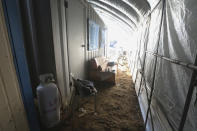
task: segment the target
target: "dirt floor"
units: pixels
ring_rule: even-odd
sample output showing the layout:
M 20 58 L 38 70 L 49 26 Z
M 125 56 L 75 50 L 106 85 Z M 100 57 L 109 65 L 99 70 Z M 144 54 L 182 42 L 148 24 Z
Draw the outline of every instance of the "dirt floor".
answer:
M 127 66 L 119 66 L 119 69 L 117 73 L 116 80 L 116 85 L 111 87 L 106 85 L 96 85 L 97 90 L 98 88 L 98 93 L 96 98 L 97 104 L 97 113 L 94 113 L 94 97 L 80 98 L 79 101 L 78 106 L 79 108 L 74 112 L 72 117 L 68 120 L 65 121 L 63 127 L 62 125 L 60 129 L 57 130 L 64 131 L 145 131 L 144 126 L 139 106 L 133 83 L 132 84 L 131 75 L 127 72 L 129 72 Z

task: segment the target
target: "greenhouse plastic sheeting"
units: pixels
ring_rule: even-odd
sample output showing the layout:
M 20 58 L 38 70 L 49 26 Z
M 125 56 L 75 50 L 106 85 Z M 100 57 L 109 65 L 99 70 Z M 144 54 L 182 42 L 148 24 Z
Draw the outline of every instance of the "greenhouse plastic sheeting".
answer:
M 140 85 L 139 83 L 141 80 L 142 84 L 141 91 L 139 97 L 139 101 L 141 108 L 144 119 L 145 119 L 147 108 L 147 101 L 146 96 L 147 94 L 145 88 L 149 91 L 153 88 L 151 84 L 153 81 L 153 76 L 155 72 L 154 89 L 151 105 L 152 118 L 154 130 L 159 131 L 163 131 L 178 130 L 181 119 L 188 90 L 191 82 L 192 70 L 182 66 L 171 63 L 160 58 L 157 58 L 151 54 L 147 53 L 145 62 L 144 71 L 144 76 L 146 81 L 146 88 L 144 83 L 142 77 L 143 77 L 139 72 L 136 78 L 136 87 L 138 90 Z M 151 16 L 150 25 L 148 39 L 147 50 L 156 53 L 157 51 L 157 45 L 159 40 L 158 54 L 163 56 L 182 61 L 186 63 L 194 63 L 197 51 L 197 0 L 166 0 L 164 8 L 164 12 L 161 30 L 161 34 L 159 30 L 162 14 L 163 0 L 158 4 L 154 2 L 150 1 L 148 2 L 158 6 L 152 11 Z M 195 105 L 196 93 L 197 93 L 195 88 L 193 95 L 188 114 L 184 127 L 184 131 L 197 131 L 197 105 Z M 151 120 L 149 115 L 147 126 L 146 130 L 153 130 L 151 126 Z M 141 70 L 140 66 L 136 66 L 137 70 Z M 156 70 L 153 68 L 156 63 Z M 140 61 L 140 59 L 136 59 L 136 61 Z M 153 9 L 152 5 L 150 9 Z
M 148 2 L 145 0 L 87 0 L 88 2 L 97 8 L 99 8 L 106 12 L 113 14 L 114 16 L 119 18 L 132 26 L 135 31 L 138 27 L 137 27 L 140 22 L 144 20 L 142 19 L 149 14 L 149 7 L 150 9 Z

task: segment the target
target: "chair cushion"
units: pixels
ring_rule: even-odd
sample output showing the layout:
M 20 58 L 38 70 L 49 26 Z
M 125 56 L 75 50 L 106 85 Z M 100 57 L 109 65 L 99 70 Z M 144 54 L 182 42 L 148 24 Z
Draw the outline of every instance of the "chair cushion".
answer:
M 98 66 L 101 66 L 103 72 L 104 71 L 105 71 L 107 67 L 108 60 L 104 57 L 96 57 L 98 58 L 94 58 L 94 59 L 96 63 L 98 69 Z

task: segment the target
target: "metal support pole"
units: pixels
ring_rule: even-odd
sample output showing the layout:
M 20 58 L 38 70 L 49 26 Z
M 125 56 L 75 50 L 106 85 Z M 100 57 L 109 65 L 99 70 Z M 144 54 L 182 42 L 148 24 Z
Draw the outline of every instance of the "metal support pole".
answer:
M 196 84 L 197 76 L 197 70 L 194 70 L 192 74 L 192 78 L 191 79 L 190 84 L 187 95 L 186 100 L 184 106 L 183 115 L 182 113 L 181 121 L 179 126 L 178 131 L 183 131 L 183 130 L 187 116 L 191 101 L 194 89 L 194 87 L 195 87 L 197 83 Z M 197 64 L 197 57 L 196 55 L 195 64 L 196 66 Z
M 156 56 L 155 61 L 154 68 L 153 69 L 154 73 L 153 76 L 153 80 L 151 84 L 151 88 L 152 86 L 150 94 L 150 98 L 148 102 L 148 107 L 146 115 L 145 123 L 145 127 L 146 127 L 148 118 L 148 115 L 150 111 L 150 108 L 152 99 L 154 88 L 154 84 L 156 72 L 157 58 Z M 157 46 L 156 54 L 158 54 L 158 50 L 160 41 L 161 31 L 163 20 L 164 17 L 165 3 L 167 1 L 163 0 L 163 4 L 162 11 L 161 19 L 159 32 L 159 36 Z
M 187 63 L 181 61 L 176 59 L 172 59 L 158 54 L 148 51 L 145 52 L 148 53 L 160 58 L 174 64 L 182 66 L 192 70 L 194 70 L 194 72 L 193 72 L 189 88 L 186 99 L 184 107 L 184 110 L 182 115 L 181 120 L 179 127 L 179 131 L 182 131 L 183 130 L 186 119 L 190 104 L 191 101 L 194 88 L 195 84 L 196 86 L 196 80 L 197 68 L 196 64 L 197 66 L 197 55 L 196 57 L 195 64 Z
M 142 68 L 143 75 L 142 73 L 141 73 L 143 76 L 145 81 L 144 73 L 145 67 L 146 56 L 146 52 L 145 52 L 147 50 L 148 40 L 148 35 L 147 37 L 144 50 L 145 50 L 144 53 L 143 63 Z M 136 96 L 139 96 L 141 88 L 142 78 L 141 76 L 139 91 L 138 89 L 138 95 Z M 148 32 L 149 34 L 150 21 L 147 22 L 149 22 L 148 28 Z
M 194 72 L 193 72 L 189 88 L 186 99 L 184 106 L 183 115 L 182 113 L 181 121 L 179 127 L 178 131 L 179 129 L 179 131 L 183 131 L 184 126 L 186 119 L 190 104 L 191 101 L 194 88 L 194 87 L 196 84 L 197 67 L 196 64 L 197 66 L 197 55 L 196 57 L 195 64 L 187 63 L 181 61 L 176 59 L 172 59 L 158 54 L 148 51 L 145 52 L 148 53 L 160 58 L 169 62 L 175 64 L 185 67 L 189 69 L 194 70 Z
M 146 93 L 147 101 L 149 101 L 148 94 L 147 86 L 146 85 L 146 81 L 144 75 L 145 64 L 146 56 L 146 52 L 145 51 L 147 50 L 147 46 L 148 42 L 147 44 L 148 40 L 147 41 L 148 37 L 147 35 L 146 39 L 147 38 L 145 43 L 144 46 L 144 51 L 145 49 L 144 53 L 143 62 L 142 64 L 140 60 L 140 64 L 142 67 L 142 71 L 139 73 L 141 73 L 140 86 L 138 91 L 138 95 L 136 96 L 139 96 L 141 90 L 142 84 L 142 80 L 144 83 Z M 154 131 L 154 126 L 152 116 L 152 111 L 150 110 L 151 121 L 152 129 Z M 148 30 L 146 30 L 146 35 L 148 31 L 149 33 L 149 29 L 150 23 L 148 20 L 149 23 L 148 28 Z M 138 53 L 138 59 L 140 59 L 139 54 L 141 53 Z M 136 80 L 137 78 L 137 74 L 138 76 L 139 70 L 136 75 Z
M 197 70 L 197 66 L 193 64 L 184 62 L 179 60 L 166 57 L 153 52 L 147 51 L 145 52 L 155 56 L 165 60 L 174 64 L 180 65 L 190 69 L 193 70 Z

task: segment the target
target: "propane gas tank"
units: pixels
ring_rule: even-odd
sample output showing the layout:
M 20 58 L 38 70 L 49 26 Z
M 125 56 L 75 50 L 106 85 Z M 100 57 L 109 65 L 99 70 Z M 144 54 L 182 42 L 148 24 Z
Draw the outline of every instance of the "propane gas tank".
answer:
M 58 89 L 55 83 L 52 82 L 53 76 L 52 74 L 45 74 L 40 76 L 40 84 L 37 88 L 37 92 L 38 104 L 41 120 L 42 123 L 48 128 L 50 128 L 58 124 L 60 120 L 60 99 Z

